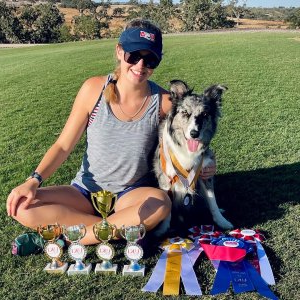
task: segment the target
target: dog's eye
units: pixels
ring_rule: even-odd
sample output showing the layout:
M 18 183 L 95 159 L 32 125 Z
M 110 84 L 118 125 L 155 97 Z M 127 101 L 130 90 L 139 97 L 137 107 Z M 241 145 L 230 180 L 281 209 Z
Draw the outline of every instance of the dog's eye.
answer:
M 189 114 L 186 110 L 183 110 L 182 113 L 183 116 L 187 118 L 189 118 L 191 116 L 190 112 Z
M 208 112 L 203 112 L 202 115 L 205 119 L 206 118 L 209 116 Z

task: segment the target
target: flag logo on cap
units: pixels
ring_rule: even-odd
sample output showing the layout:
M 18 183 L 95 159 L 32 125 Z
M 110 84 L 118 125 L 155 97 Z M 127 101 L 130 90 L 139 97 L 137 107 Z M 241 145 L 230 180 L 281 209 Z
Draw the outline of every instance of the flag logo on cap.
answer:
M 146 32 L 144 31 L 140 31 L 140 37 L 144 38 L 153 42 L 155 41 L 155 34 Z

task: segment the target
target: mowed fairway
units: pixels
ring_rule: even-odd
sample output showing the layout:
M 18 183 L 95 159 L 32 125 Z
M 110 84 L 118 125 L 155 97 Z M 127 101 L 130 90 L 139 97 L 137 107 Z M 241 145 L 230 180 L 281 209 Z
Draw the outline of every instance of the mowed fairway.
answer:
M 256 228 L 265 232 L 267 238 L 264 245 L 274 271 L 276 286 L 271 288 L 279 298 L 287 300 L 298 299 L 300 268 L 299 240 L 300 154 L 300 110 L 299 106 L 300 88 L 300 32 L 241 32 L 233 33 L 166 36 L 164 40 L 164 60 L 151 78 L 167 89 L 169 80 L 181 79 L 187 82 L 196 92 L 200 92 L 211 84 L 220 83 L 229 87 L 224 95 L 223 114 L 213 145 L 217 159 L 216 193 L 220 207 L 226 209 L 226 215 L 236 228 Z M 123 278 L 120 271 L 126 260 L 123 255 L 124 243 L 115 243 L 117 253 L 114 261 L 120 265 L 117 276 L 97 276 L 93 273 L 86 277 L 51 276 L 42 271 L 48 260 L 42 254 L 25 257 L 13 257 L 10 252 L 12 239 L 25 230 L 6 214 L 6 198 L 12 188 L 25 180 L 34 169 L 49 146 L 55 141 L 70 111 L 74 97 L 84 80 L 92 76 L 110 73 L 115 67 L 114 46 L 117 40 L 101 40 L 97 41 L 40 46 L 18 49 L 0 49 L 0 193 L 1 197 L 0 236 L 0 299 L 163 299 L 161 290 L 156 294 L 145 294 L 140 291 L 149 278 L 159 256 L 158 252 L 142 260 L 147 269 L 145 278 Z M 69 184 L 80 165 L 84 146 L 83 138 L 70 157 L 44 185 Z M 194 267 L 204 294 L 203 299 L 212 299 L 209 295 L 215 274 L 209 261 L 202 255 Z M 231 290 L 228 294 L 220 295 L 214 299 L 262 299 L 257 293 L 234 295 Z M 95 246 L 89 246 L 87 261 L 96 264 Z M 181 296 L 167 299 L 189 299 L 181 288 Z M 68 260 L 66 252 L 62 259 Z

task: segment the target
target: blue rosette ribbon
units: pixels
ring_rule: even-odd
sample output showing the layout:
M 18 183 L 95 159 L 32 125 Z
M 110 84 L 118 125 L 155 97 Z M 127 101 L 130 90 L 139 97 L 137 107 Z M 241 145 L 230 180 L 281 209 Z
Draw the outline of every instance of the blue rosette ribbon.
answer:
M 267 284 L 260 275 L 246 259 L 246 255 L 251 254 L 254 250 L 251 244 L 233 237 L 224 237 L 212 239 L 210 244 L 200 243 L 210 260 L 218 260 L 220 261 L 211 293 L 213 295 L 227 292 L 231 284 L 235 293 L 240 293 L 254 291 L 256 290 L 260 295 L 270 299 L 278 299 L 269 288 Z

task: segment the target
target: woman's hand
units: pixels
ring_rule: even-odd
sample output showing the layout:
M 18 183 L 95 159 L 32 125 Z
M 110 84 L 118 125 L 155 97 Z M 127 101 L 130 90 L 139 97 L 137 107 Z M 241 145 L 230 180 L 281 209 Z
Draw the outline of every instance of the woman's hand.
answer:
M 212 177 L 216 174 L 216 163 L 215 159 L 213 159 L 210 164 L 209 164 L 203 168 L 200 174 L 201 179 L 206 180 Z
M 33 178 L 16 187 L 12 190 L 7 199 L 7 212 L 8 216 L 15 216 L 16 214 L 16 210 L 19 202 L 22 198 L 26 198 L 23 204 L 25 209 L 26 208 L 27 208 L 35 197 L 37 189 L 39 185 L 39 182 L 35 179 Z

